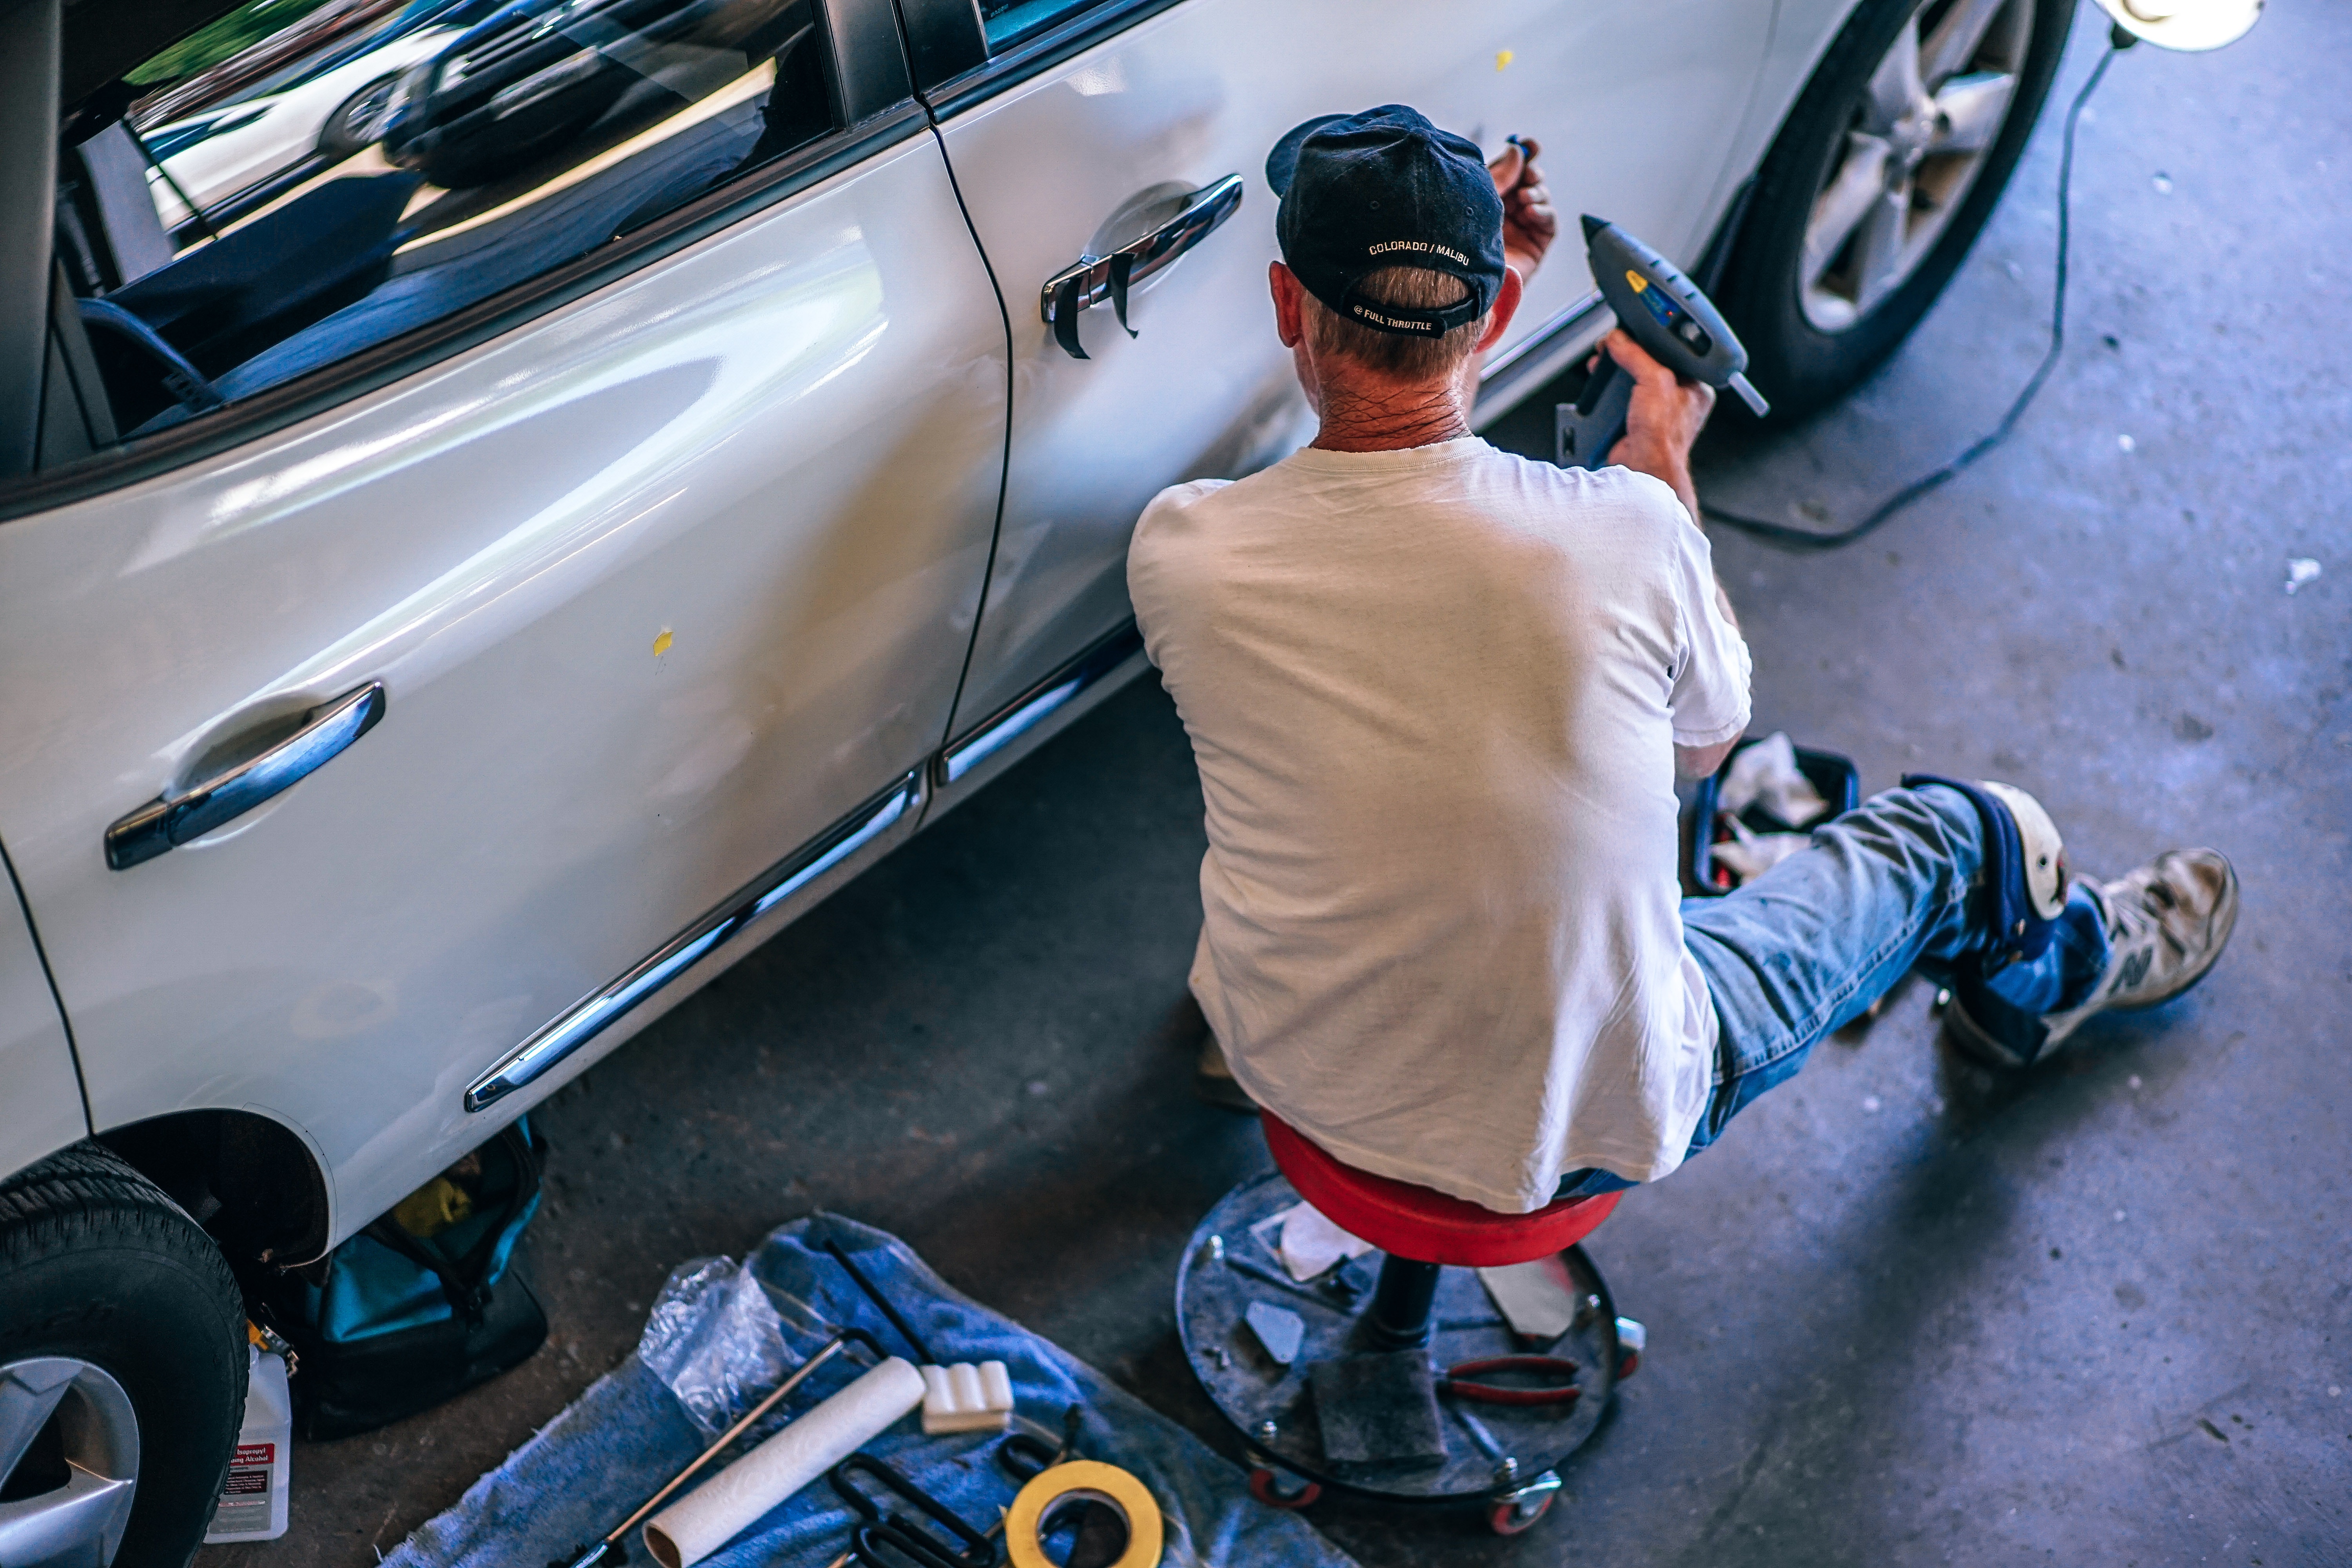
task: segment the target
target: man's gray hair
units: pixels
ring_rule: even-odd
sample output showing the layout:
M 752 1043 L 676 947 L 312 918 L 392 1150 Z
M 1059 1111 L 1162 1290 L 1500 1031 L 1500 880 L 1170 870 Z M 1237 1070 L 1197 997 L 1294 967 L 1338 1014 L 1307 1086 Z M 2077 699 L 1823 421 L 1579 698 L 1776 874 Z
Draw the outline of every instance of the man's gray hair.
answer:
M 1450 374 L 1473 352 L 1491 316 L 1483 317 L 1433 338 L 1378 331 L 1330 309 L 1310 293 L 1304 296 L 1305 332 L 1317 358 L 1341 356 L 1384 375 L 1404 380 L 1425 381 Z M 1399 266 L 1381 268 L 1364 276 L 1358 287 L 1370 304 L 1437 310 L 1458 303 L 1469 295 L 1469 284 L 1455 276 L 1428 268 Z

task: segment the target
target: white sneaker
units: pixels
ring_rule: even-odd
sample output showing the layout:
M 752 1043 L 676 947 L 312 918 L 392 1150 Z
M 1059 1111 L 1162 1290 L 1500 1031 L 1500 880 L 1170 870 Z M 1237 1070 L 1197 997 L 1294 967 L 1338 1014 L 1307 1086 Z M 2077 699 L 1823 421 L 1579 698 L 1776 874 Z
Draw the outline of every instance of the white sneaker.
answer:
M 2211 848 L 2173 849 L 2116 881 L 2089 885 L 2105 917 L 2111 953 L 2104 975 L 2089 999 L 2073 1009 L 2042 1016 L 2045 1039 L 2031 1059 L 2021 1058 L 1971 1018 L 1957 992 L 1945 1016 L 1956 1037 L 1973 1055 L 1999 1066 L 2020 1067 L 2049 1056 L 2092 1016 L 2109 1009 L 2134 1010 L 2155 1006 L 2184 993 L 2207 973 L 2231 938 L 2239 909 L 2239 881 L 2228 858 Z

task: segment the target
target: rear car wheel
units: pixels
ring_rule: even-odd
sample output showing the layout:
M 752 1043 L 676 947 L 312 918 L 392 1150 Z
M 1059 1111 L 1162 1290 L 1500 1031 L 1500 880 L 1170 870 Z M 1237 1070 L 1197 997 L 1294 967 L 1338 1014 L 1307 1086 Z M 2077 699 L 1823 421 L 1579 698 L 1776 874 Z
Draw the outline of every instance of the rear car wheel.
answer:
M 1930 309 L 1990 216 L 2031 134 L 2065 47 L 2074 0 L 1866 0 L 1834 40 L 1765 161 L 1728 269 L 1721 304 L 1750 353 L 1749 375 L 1784 418 L 1808 414 L 1851 388 L 1891 352 Z
M 235 1278 L 212 1239 L 157 1188 L 107 1150 L 85 1142 L 0 1182 L 0 1563 L 14 1567 L 121 1563 L 180 1568 L 194 1555 L 211 1517 L 242 1420 L 247 1384 L 246 1319 Z
M 341 103 L 325 121 L 319 138 L 319 150 L 327 156 L 342 157 L 358 153 L 375 140 L 399 78 L 396 73 L 383 77 L 359 89 Z

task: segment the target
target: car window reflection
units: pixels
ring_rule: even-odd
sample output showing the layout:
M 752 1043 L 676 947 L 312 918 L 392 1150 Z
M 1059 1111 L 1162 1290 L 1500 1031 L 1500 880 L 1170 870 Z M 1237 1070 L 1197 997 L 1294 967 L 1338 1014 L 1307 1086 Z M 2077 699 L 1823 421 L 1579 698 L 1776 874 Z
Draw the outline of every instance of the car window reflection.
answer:
M 1002 51 L 1070 15 L 1103 3 L 1103 0 L 982 0 L 981 6 L 988 45 L 992 51 Z
M 389 340 L 603 246 L 728 180 L 834 129 L 833 93 L 811 0 L 257 0 L 164 49 L 69 117 L 59 196 L 58 257 L 121 433 L 145 434 Z

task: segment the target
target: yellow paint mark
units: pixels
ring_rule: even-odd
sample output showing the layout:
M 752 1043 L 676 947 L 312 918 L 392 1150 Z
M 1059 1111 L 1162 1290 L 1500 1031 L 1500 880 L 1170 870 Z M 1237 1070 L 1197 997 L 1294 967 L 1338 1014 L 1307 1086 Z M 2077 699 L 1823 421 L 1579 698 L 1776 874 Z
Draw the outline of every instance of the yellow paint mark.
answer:
M 1505 48 L 1498 51 L 1496 58 L 1496 68 L 1498 72 L 1507 68 L 1515 60 L 1515 50 Z
M 672 646 L 674 638 L 671 630 L 664 627 L 653 640 L 652 651 L 656 658 L 665 655 Z
M 1632 289 L 1637 294 L 1645 290 L 1649 285 L 1647 279 L 1638 272 L 1629 268 L 1625 275 Z

